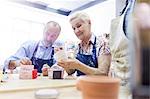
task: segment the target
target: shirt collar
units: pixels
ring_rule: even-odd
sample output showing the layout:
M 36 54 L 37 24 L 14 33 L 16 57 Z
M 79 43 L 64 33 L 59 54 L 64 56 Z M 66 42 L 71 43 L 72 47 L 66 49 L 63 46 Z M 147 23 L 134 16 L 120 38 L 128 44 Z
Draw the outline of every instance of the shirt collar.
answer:
M 92 32 L 92 34 L 89 40 L 92 44 L 94 44 L 95 38 L 96 37 Z
M 96 37 L 92 32 L 91 38 L 90 36 L 89 42 L 92 44 L 94 44 L 95 38 Z M 82 43 L 80 42 L 77 44 L 80 45 Z
M 39 47 L 41 47 L 46 48 L 44 45 L 44 41 L 42 40 L 41 40 L 39 42 Z M 52 47 L 54 46 L 49 46 L 48 48 L 51 47 Z

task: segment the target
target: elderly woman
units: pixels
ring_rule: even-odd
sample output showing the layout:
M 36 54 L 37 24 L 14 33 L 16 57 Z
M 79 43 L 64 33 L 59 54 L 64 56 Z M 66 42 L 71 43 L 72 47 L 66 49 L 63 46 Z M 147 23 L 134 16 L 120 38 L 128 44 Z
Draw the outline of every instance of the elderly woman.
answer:
M 58 64 L 59 65 L 65 69 L 68 73 L 69 74 L 71 74 L 77 71 L 77 76 L 88 74 L 86 75 L 107 75 L 108 73 L 110 62 L 111 57 L 109 47 L 108 49 L 108 45 L 103 39 L 99 39 L 101 38 L 95 36 L 91 31 L 91 22 L 89 16 L 85 13 L 81 13 L 81 12 L 74 15 L 70 18 L 70 22 L 72 26 L 72 30 L 73 29 L 75 34 L 81 42 L 78 45 L 76 52 L 76 59 L 71 59 L 59 61 Z

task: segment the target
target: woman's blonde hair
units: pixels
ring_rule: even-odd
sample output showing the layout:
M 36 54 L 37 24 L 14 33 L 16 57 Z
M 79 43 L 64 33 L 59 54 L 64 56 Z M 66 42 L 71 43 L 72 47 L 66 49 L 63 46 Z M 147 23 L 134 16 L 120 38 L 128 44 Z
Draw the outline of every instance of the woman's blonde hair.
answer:
M 70 20 L 70 22 L 75 19 L 78 18 L 84 21 L 88 20 L 89 22 L 90 20 L 90 18 L 88 14 L 83 12 L 78 12 L 76 13 L 71 15 L 69 22 Z

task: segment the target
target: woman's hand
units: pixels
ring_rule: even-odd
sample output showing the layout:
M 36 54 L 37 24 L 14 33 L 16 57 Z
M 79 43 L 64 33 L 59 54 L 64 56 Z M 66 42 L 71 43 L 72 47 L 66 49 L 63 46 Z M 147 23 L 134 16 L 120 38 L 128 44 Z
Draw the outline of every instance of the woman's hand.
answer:
M 69 59 L 67 60 L 62 60 L 58 61 L 58 65 L 64 68 L 65 69 L 78 69 L 80 63 L 81 62 L 76 59 Z

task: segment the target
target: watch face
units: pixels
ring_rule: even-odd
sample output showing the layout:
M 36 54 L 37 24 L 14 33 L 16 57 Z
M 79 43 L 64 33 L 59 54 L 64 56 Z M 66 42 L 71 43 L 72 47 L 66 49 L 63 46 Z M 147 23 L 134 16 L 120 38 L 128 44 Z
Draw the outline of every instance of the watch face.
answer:
M 53 71 L 53 79 L 62 79 L 62 71 Z

